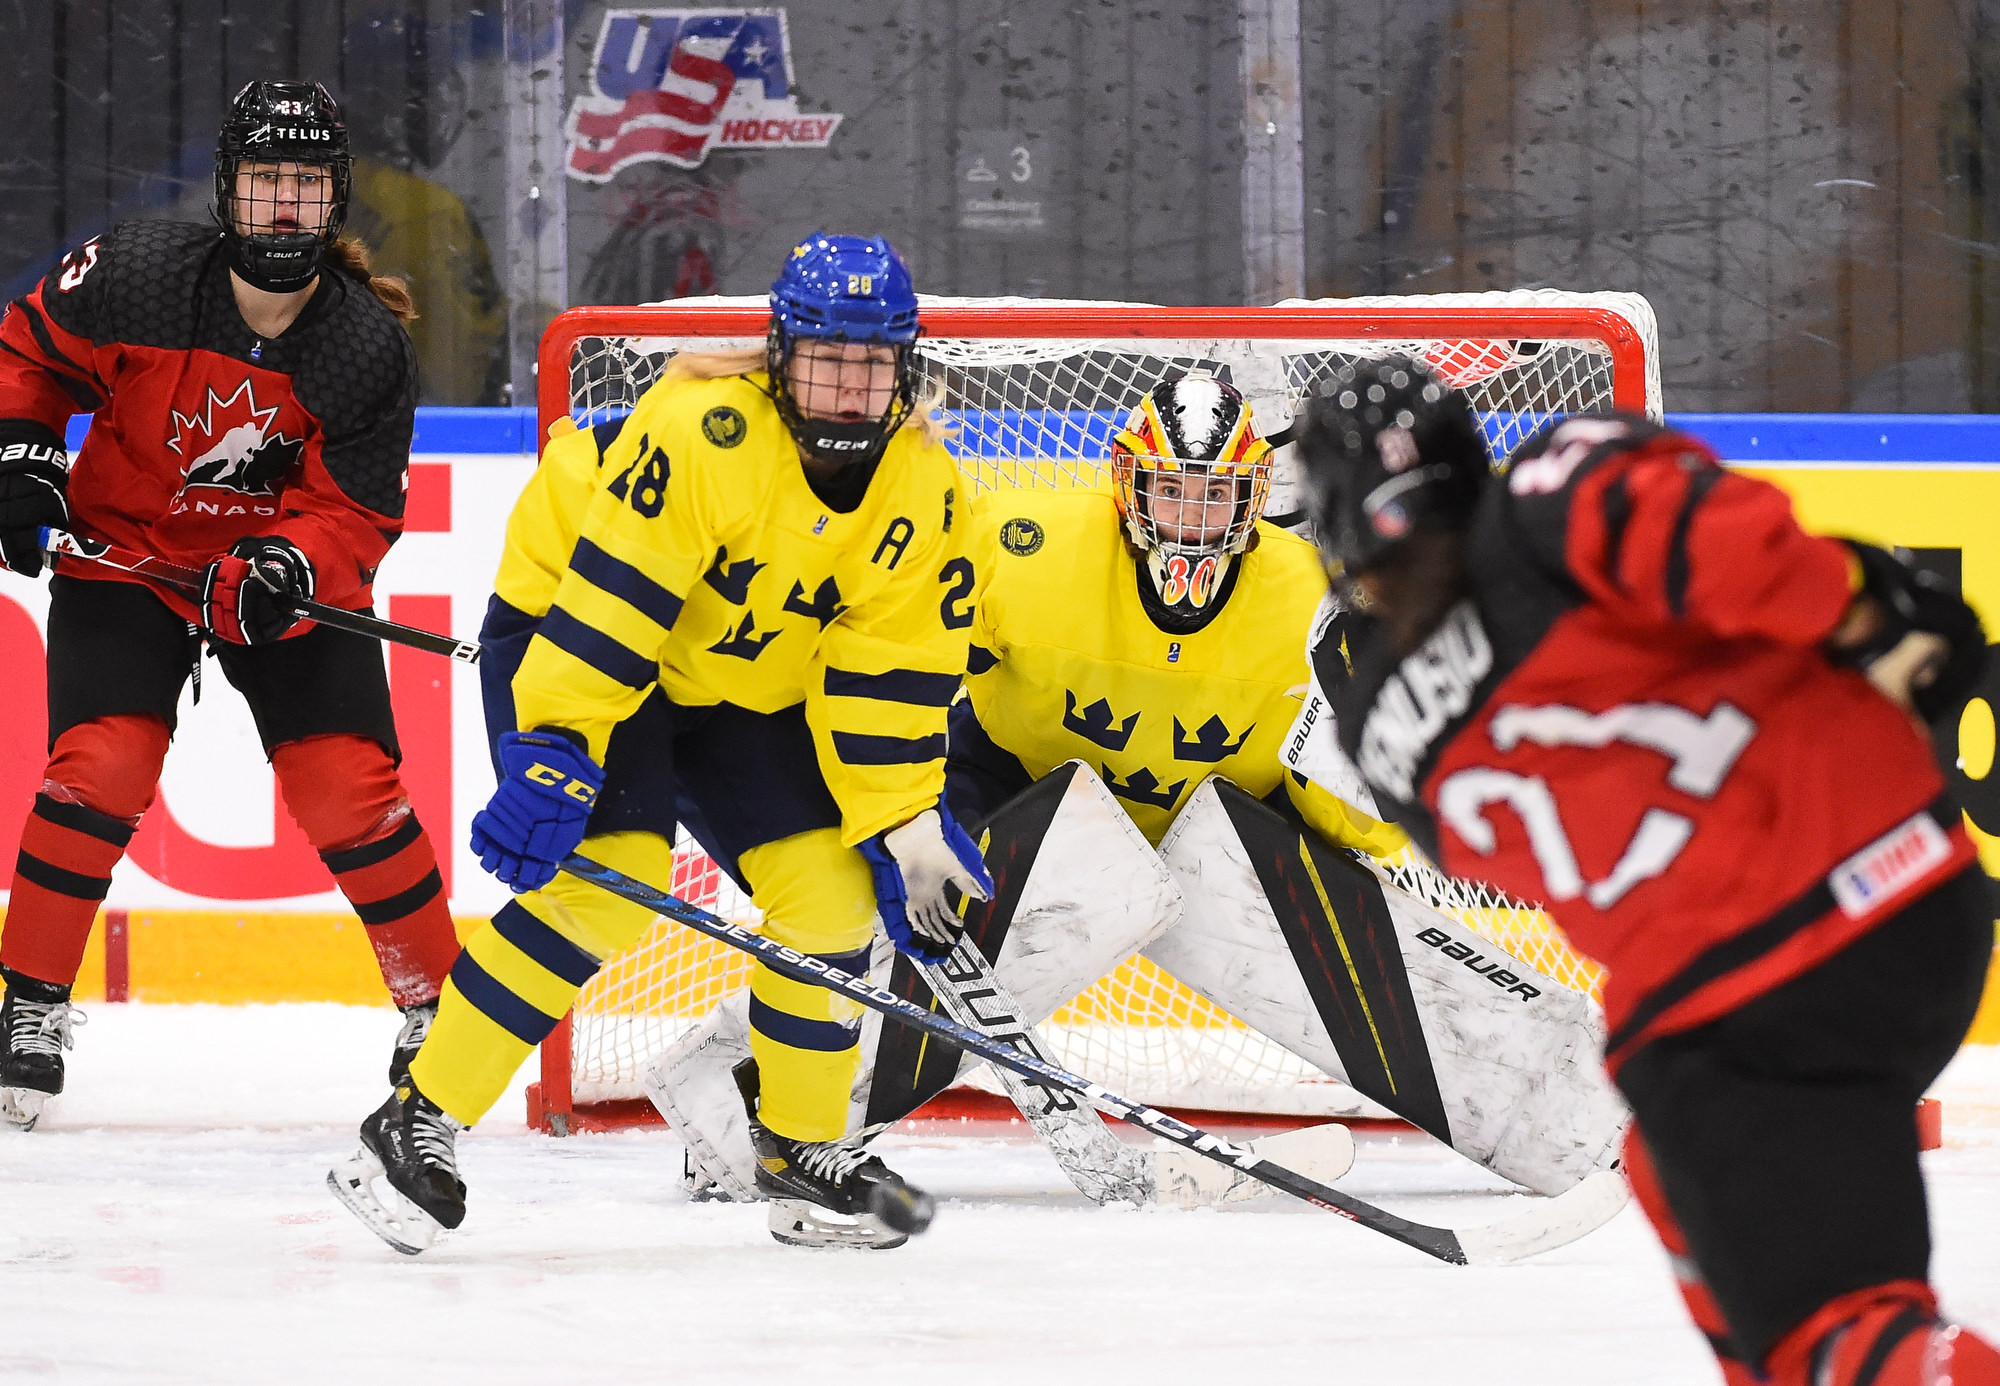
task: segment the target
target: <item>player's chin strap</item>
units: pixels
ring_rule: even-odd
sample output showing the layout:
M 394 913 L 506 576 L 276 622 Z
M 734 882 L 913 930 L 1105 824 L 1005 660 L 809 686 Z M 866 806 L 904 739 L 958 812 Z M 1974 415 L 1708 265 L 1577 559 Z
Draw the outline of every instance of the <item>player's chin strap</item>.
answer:
M 904 1024 L 913 1026 L 1032 1081 L 1080 1094 L 1102 1110 L 1134 1122 L 1155 1135 L 1448 1263 L 1459 1264 L 1505 1264 L 1568 1244 L 1609 1220 L 1627 1201 L 1623 1177 L 1612 1170 L 1592 1176 L 1565 1193 L 1497 1223 L 1457 1230 L 1412 1222 L 1304 1176 L 1158 1110 L 1119 1095 L 1023 1050 L 907 1001 L 892 992 L 691 905 L 670 894 L 575 853 L 562 863 L 562 870 L 755 956 L 779 974 L 833 990 Z

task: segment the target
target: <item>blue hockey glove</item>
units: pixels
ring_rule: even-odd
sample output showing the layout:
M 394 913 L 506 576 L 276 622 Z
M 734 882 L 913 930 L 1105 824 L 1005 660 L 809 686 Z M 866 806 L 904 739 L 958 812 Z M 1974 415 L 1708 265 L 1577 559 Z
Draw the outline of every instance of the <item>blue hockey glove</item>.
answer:
M 549 728 L 528 732 L 508 732 L 499 737 L 499 760 L 503 778 L 488 803 L 472 820 L 470 845 L 484 868 L 518 893 L 539 889 L 553 879 L 560 864 L 582 841 L 589 817 L 604 780 L 604 772 L 570 737 Z
M 938 962 L 947 957 L 963 931 L 963 923 L 946 894 L 947 884 L 978 900 L 989 900 L 994 885 L 976 846 L 941 801 L 936 809 L 925 810 L 907 823 L 860 844 L 860 849 L 870 864 L 879 913 L 896 949 L 924 961 Z

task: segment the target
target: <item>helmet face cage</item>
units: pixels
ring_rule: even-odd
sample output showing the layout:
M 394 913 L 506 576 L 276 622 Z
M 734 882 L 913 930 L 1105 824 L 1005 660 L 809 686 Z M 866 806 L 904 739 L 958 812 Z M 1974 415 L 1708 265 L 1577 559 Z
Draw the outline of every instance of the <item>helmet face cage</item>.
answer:
M 334 242 L 344 226 L 351 193 L 352 167 L 345 126 L 332 96 L 318 83 L 257 81 L 247 84 L 238 94 L 221 129 L 217 145 L 213 215 L 230 247 L 236 272 L 253 286 L 273 292 L 293 292 L 312 283 L 323 249 Z
M 1149 552 L 1197 556 L 1244 552 L 1268 499 L 1272 472 L 1270 446 L 1256 435 L 1245 400 L 1233 387 L 1212 377 L 1194 375 L 1163 382 L 1148 392 L 1111 443 L 1114 496 L 1133 545 Z M 1215 494 L 1217 480 L 1227 481 L 1226 494 Z
M 819 459 L 843 464 L 875 462 L 914 410 L 916 382 L 912 350 L 919 333 L 915 293 L 905 266 L 886 240 L 816 233 L 794 248 L 771 293 L 772 320 L 765 352 L 774 403 L 801 450 Z

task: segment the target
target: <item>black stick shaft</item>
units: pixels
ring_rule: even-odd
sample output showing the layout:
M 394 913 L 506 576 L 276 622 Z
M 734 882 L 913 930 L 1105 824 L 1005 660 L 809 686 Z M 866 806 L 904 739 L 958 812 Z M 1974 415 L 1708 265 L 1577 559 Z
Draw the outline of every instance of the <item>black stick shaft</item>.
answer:
M 319 623 L 359 635 L 442 655 L 464 663 L 477 664 L 480 656 L 479 644 L 305 599 L 295 599 L 290 604 L 296 612 Z M 203 572 L 161 559 L 78 538 L 58 530 L 44 528 L 42 544 L 50 552 L 93 563 L 161 584 L 198 600 L 203 588 Z
M 1259 1157 L 1253 1152 L 1136 1101 L 1118 1095 L 1085 1078 L 923 1008 L 869 982 L 693 906 L 672 895 L 575 853 L 562 862 L 562 870 L 755 956 L 780 974 L 839 992 L 902 1023 L 919 1028 L 1020 1075 L 1075 1092 L 1167 1140 L 1444 1261 L 1463 1265 L 1469 1260 L 1454 1231 L 1409 1221 Z

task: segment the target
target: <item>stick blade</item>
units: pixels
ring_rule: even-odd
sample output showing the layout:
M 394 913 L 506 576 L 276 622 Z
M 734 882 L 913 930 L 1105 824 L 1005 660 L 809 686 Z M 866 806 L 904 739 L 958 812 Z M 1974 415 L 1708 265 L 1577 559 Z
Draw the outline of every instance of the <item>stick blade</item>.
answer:
M 1470 1266 L 1511 1264 L 1575 1242 L 1610 1221 L 1625 1206 L 1630 1192 L 1622 1173 L 1612 1170 L 1593 1174 L 1574 1187 L 1514 1217 L 1476 1227 L 1456 1229 L 1456 1236 Z

